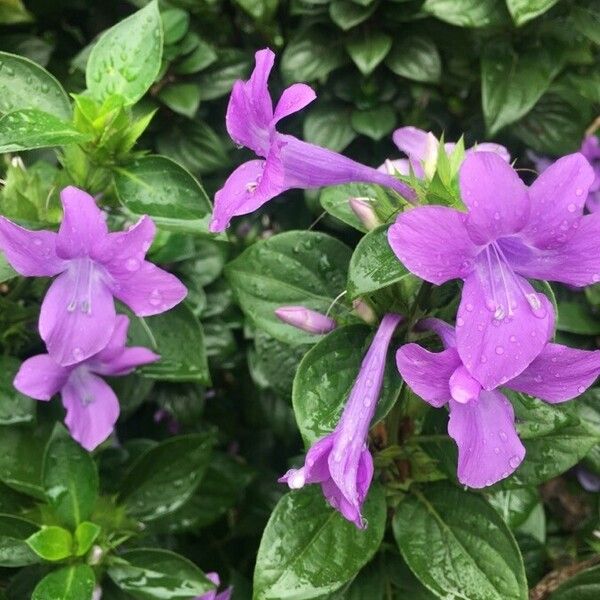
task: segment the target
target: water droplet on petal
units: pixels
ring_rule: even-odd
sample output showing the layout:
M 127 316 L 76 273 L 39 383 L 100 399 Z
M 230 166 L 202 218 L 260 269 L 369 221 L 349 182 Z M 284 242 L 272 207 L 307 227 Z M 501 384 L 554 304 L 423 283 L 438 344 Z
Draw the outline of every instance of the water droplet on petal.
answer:
M 574 203 L 570 203 L 567 207 L 567 210 L 572 213 L 575 212 L 577 208 L 575 204 Z
M 507 439 L 507 434 L 502 430 L 500 430 L 498 435 L 502 441 L 506 442 L 508 438 Z
M 78 347 L 75 347 L 72 352 L 73 358 L 78 361 L 82 360 L 84 356 L 84 353 L 82 349 Z
M 575 192 L 576 196 L 582 196 L 583 194 L 583 189 L 581 188 L 577 188 Z
M 148 300 L 151 305 L 157 307 L 155 306 L 159 306 L 162 302 L 162 296 L 159 290 L 158 289 L 154 289 L 151 293 Z
M 501 355 L 504 353 L 504 348 L 501 346 L 497 346 L 495 350 L 496 354 Z
M 509 459 L 509 464 L 512 469 L 513 469 L 517 468 L 521 461 L 519 457 L 516 454 Z
M 133 272 L 137 271 L 139 269 L 140 265 L 139 261 L 137 259 L 133 258 L 128 258 L 125 263 L 125 267 L 128 271 Z

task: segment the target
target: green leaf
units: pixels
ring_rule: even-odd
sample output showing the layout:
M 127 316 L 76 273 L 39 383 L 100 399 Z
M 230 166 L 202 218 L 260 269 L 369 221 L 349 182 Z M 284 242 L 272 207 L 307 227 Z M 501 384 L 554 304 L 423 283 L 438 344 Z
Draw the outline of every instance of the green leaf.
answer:
M 98 495 L 98 475 L 95 463 L 88 452 L 72 439 L 61 425 L 57 425 L 47 445 L 44 458 L 42 480 L 47 499 L 62 523 L 73 529 L 82 522 L 88 519 L 95 505 Z
M 190 32 L 186 38 L 191 37 L 193 40 L 194 49 L 177 62 L 173 67 L 175 73 L 181 75 L 187 75 L 199 72 L 211 65 L 217 60 L 217 55 L 213 47 L 198 36 L 195 32 Z M 203 95 L 204 100 L 208 99 L 205 93 Z
M 353 110 L 351 117 L 351 123 L 354 130 L 361 134 L 365 135 L 374 140 L 378 141 L 389 134 L 393 129 L 396 123 L 396 115 L 394 109 L 390 106 L 386 104 L 374 108 L 363 110 Z
M 559 1 L 557 0 L 506 0 L 507 7 L 516 25 L 520 26 L 539 16 L 547 11 Z
M 422 7 L 423 11 L 432 15 L 445 22 L 462 27 L 470 27 L 474 28 L 499 25 L 503 24 L 509 19 L 506 10 L 501 1 L 495 0 L 426 0 Z
M 36 587 L 32 596 L 32 600 L 91 600 L 95 585 L 95 578 L 93 570 L 90 566 L 82 564 L 77 564 L 64 567 L 45 576 Z
M 334 0 L 329 6 L 329 13 L 333 22 L 343 30 L 346 31 L 366 20 L 372 15 L 377 5 L 376 3 L 366 6 L 361 6 L 350 0 Z
M 179 8 L 169 8 L 161 12 L 162 27 L 164 35 L 164 45 L 173 44 L 181 40 L 188 30 L 190 20 L 190 16 L 188 12 Z
M 36 109 L 51 114 L 60 119 L 69 119 L 72 111 L 69 99 L 61 84 L 49 73 L 43 68 L 34 62 L 23 57 L 0 51 L 0 112 L 4 113 L 22 109 Z
M 149 215 L 159 227 L 177 232 L 200 233 L 207 233 L 212 210 L 211 204 L 206 193 L 198 181 L 185 169 L 167 157 L 161 156 L 145 156 L 116 171 L 114 178 L 117 195 L 120 201 L 126 209 L 136 216 Z
M 163 45 L 163 36 L 162 23 L 157 2 L 153 0 L 144 8 L 118 23 L 105 32 L 95 44 L 88 59 L 86 71 L 86 83 L 91 94 L 99 100 L 103 100 L 114 93 L 123 96 L 128 103 L 132 104 L 138 101 L 152 85 L 160 71 Z
M 382 490 L 378 485 L 373 485 L 363 508 L 363 514 L 369 525 L 362 531 L 346 520 L 336 511 L 326 504 L 320 486 L 312 486 L 286 494 L 277 504 L 264 531 L 258 553 L 254 577 L 254 600 L 291 600 L 297 598 L 316 598 L 339 589 L 345 583 L 351 580 L 371 558 L 380 546 L 384 534 L 386 513 L 385 502 Z
M 576 574 L 561 585 L 549 596 L 549 600 L 597 600 L 600 596 L 600 566 L 596 566 Z
M 250 68 L 249 58 L 247 52 L 234 49 L 229 50 L 220 50 L 217 61 L 212 64 L 211 68 L 201 73 L 197 80 L 202 91 L 202 100 L 207 101 L 221 97 L 230 93 L 234 82 L 239 79 L 246 79 Z
M 348 110 L 336 104 L 324 103 L 319 103 L 315 108 L 311 109 L 304 121 L 303 129 L 305 140 L 311 143 L 323 146 L 338 152 L 342 151 L 356 136 L 356 133 L 350 123 L 349 114 Z
M 307 447 L 315 441 L 335 428 L 360 369 L 360 365 L 370 342 L 372 330 L 368 326 L 356 324 L 338 328 L 330 333 L 306 353 L 297 370 L 292 393 L 293 406 L 299 430 Z M 399 395 L 402 382 L 398 375 L 393 352 L 389 352 L 382 387 L 373 421 L 375 423 L 382 419 L 391 408 Z
M 523 53 L 518 54 L 507 45 L 489 45 L 485 47 L 481 60 L 482 78 L 482 100 L 484 116 L 488 130 L 493 135 L 507 125 L 519 119 L 529 112 L 548 88 L 563 66 L 563 55 L 560 49 L 547 44 L 535 46 Z
M 39 562 L 37 554 L 32 551 L 26 541 L 30 536 L 37 532 L 39 528 L 36 524 L 16 516 L 0 514 L 0 567 L 20 567 L 30 565 Z
M 84 521 L 77 526 L 74 537 L 75 541 L 75 556 L 82 556 L 86 554 L 100 533 L 101 529 L 100 526 L 88 521 Z
M 195 382 L 210 384 L 210 373 L 208 367 L 203 329 L 201 324 L 186 303 L 182 303 L 168 311 L 154 316 L 142 318 L 132 317 L 129 335 L 130 341 L 136 345 L 153 347 L 159 353 L 161 358 L 156 362 L 142 367 L 138 370 L 144 377 L 174 382 Z M 191 353 L 190 348 L 195 349 Z
M 557 287 L 558 318 L 557 325 L 557 330 L 582 335 L 600 335 L 600 316 L 593 310 L 583 294 L 568 292 L 563 288 Z
M 595 7 L 584 7 L 572 6 L 571 18 L 576 29 L 595 44 L 600 45 L 600 11 L 593 8 Z
M 363 75 L 370 75 L 375 69 L 385 58 L 389 52 L 392 46 L 392 37 L 386 33 L 379 31 L 369 29 L 355 35 L 347 41 L 346 48 L 350 56 Z
M 395 74 L 418 82 L 433 83 L 438 83 L 441 75 L 441 57 L 435 44 L 429 37 L 413 35 L 405 38 L 395 45 L 385 61 L 387 65 Z
M 51 114 L 35 109 L 23 109 L 6 114 L 0 118 L 0 153 L 16 152 L 38 148 L 67 145 L 77 143 L 83 143 L 89 139 L 89 135 L 78 131 L 69 123 L 58 118 Z
M 158 96 L 160 100 L 172 110 L 177 113 L 186 116 L 191 119 L 196 113 L 200 104 L 201 98 L 201 91 L 199 85 L 192 83 L 179 83 L 167 86 L 161 90 Z
M 30 22 L 33 20 L 33 16 L 29 13 L 21 0 L 0 0 L 0 24 L 6 25 L 7 24 L 13 24 Z
M 348 274 L 347 290 L 351 299 L 377 291 L 393 284 L 400 284 L 403 294 L 398 300 L 407 307 L 412 303 L 421 281 L 409 272 L 392 251 L 387 238 L 387 233 L 390 225 L 385 224 L 371 231 L 362 238 L 355 249 L 351 259 Z
M 358 197 L 377 198 L 377 191 L 375 187 L 369 184 L 357 183 L 353 183 L 327 187 L 322 190 L 319 197 L 321 205 L 327 212 L 343 222 L 364 233 L 368 232 L 364 225 L 354 212 L 350 206 L 349 199 L 353 197 Z
M 440 597 L 453 597 L 471 600 L 528 600 L 527 585 L 522 559 L 517 545 L 506 524 L 496 512 L 481 496 L 463 491 L 446 483 L 430 484 L 404 499 L 398 507 L 393 522 L 394 535 L 403 556 L 411 570 L 425 586 Z
M 493 492 L 488 496 L 488 500 L 492 506 L 496 509 L 508 526 L 513 530 L 523 524 L 531 514 L 540 501 L 538 490 L 534 487 L 511 490 L 500 490 Z
M 185 558 L 174 553 L 165 550 L 141 548 L 124 552 L 120 555 L 125 561 L 114 562 L 108 569 L 108 575 L 121 589 L 129 593 L 134 597 L 142 600 L 189 599 L 214 589 L 214 585 L 197 566 Z
M 26 541 L 29 547 L 39 556 L 45 560 L 52 561 L 58 561 L 73 555 L 73 538 L 70 532 L 62 527 L 54 526 L 44 526 L 42 529 L 31 535 Z
M 4 254 L 0 254 L 0 283 L 3 283 L 19 275 L 11 266 L 7 261 Z
M 19 361 L 13 357 L 5 356 L 0 356 L 0 425 L 10 425 L 22 423 L 32 423 L 35 419 L 36 409 L 34 400 L 18 392 L 13 385 L 14 378 L 20 366 Z
M 145 521 L 150 521 L 173 512 L 179 508 L 193 495 L 203 476 L 211 455 L 213 440 L 212 435 L 202 434 L 190 434 L 169 439 L 147 450 L 132 466 L 124 478 L 119 496 L 120 501 L 125 503 L 128 513 L 138 519 Z
M 350 257 L 350 249 L 339 241 L 325 234 L 311 231 L 290 231 L 255 243 L 226 266 L 225 273 L 238 299 L 241 308 L 254 325 L 280 341 L 292 344 L 313 343 L 321 336 L 302 331 L 279 320 L 274 311 L 283 305 L 300 305 L 327 314 L 335 298 L 344 290 L 347 267 Z M 332 312 L 334 316 L 339 309 L 337 304 Z

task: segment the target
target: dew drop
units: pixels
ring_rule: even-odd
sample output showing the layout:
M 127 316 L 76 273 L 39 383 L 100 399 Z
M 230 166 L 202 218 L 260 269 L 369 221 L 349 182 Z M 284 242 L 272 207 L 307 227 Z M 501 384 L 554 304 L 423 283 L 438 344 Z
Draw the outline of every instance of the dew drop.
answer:
M 583 189 L 581 188 L 577 188 L 575 192 L 576 196 L 582 196 L 583 194 Z
M 162 301 L 162 296 L 159 290 L 158 289 L 154 289 L 151 293 L 148 300 L 151 305 L 156 307 L 160 305 Z
M 457 327 L 460 327 L 464 325 L 464 319 L 460 317 L 459 317 L 456 322 Z
M 500 439 L 504 442 L 506 442 L 508 438 L 507 439 L 507 434 L 502 430 L 500 430 L 498 436 L 499 434 Z
M 585 392 L 585 387 L 583 386 L 579 386 L 577 389 L 578 393 L 581 394 Z
M 501 346 L 497 346 L 495 350 L 496 354 L 501 355 L 504 353 L 504 348 Z
M 517 468 L 521 461 L 517 455 L 513 455 L 509 460 L 509 464 L 512 469 L 513 469 Z
M 473 305 L 474 304 L 469 303 L 465 305 L 467 306 L 465 307 L 468 312 L 472 312 L 474 308 Z
M 127 271 L 134 272 L 138 270 L 140 266 L 140 264 L 138 260 L 134 258 L 129 258 L 125 263 L 125 267 Z
M 82 349 L 78 347 L 75 347 L 72 351 L 73 358 L 78 361 L 82 360 L 84 356 L 84 353 Z
M 577 208 L 575 204 L 574 203 L 570 203 L 567 208 L 568 211 L 572 213 L 576 211 Z
M 494 453 L 497 455 L 501 454 L 500 453 L 500 449 L 499 447 L 495 447 L 494 449 Z

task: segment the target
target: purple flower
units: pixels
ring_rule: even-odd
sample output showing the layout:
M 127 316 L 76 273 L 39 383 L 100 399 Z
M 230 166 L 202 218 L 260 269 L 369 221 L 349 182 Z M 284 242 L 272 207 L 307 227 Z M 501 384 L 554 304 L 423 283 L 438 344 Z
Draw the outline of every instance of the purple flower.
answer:
M 448 325 L 436 319 L 427 319 L 422 322 L 423 327 L 436 331 L 443 341 L 445 349 L 438 353 L 432 353 L 413 343 L 402 346 L 396 356 L 398 369 L 403 379 L 415 393 L 434 407 L 449 405 L 450 416 L 448 432 L 458 445 L 458 479 L 463 484 L 475 488 L 488 486 L 508 476 L 519 466 L 525 455 L 525 450 L 516 432 L 513 406 L 498 389 L 485 389 L 481 383 L 465 366 L 455 345 L 454 330 Z M 593 383 L 600 373 L 600 351 L 583 351 L 548 342 L 536 359 L 521 373 L 504 383 L 507 388 L 535 396 L 550 403 L 560 403 L 580 395 Z
M 585 137 L 579 151 L 588 160 L 594 171 L 595 178 L 589 189 L 588 195 L 586 201 L 586 208 L 591 212 L 596 212 L 600 211 L 600 139 L 595 135 L 590 135 Z M 548 157 L 539 156 L 529 150 L 526 155 L 534 164 L 540 174 L 544 171 L 553 163 Z
M 576 476 L 580 484 L 585 490 L 589 492 L 594 493 L 600 492 L 600 476 L 588 470 L 584 466 L 578 465 L 575 469 Z
M 367 435 L 375 410 L 382 384 L 387 352 L 393 333 L 402 317 L 392 314 L 387 314 L 383 318 L 369 349 L 362 362 L 361 368 L 339 422 L 334 430 L 314 443 L 307 453 L 304 467 L 289 470 L 279 481 L 287 483 L 290 489 L 298 489 L 309 483 L 319 483 L 328 502 L 346 518 L 360 528 L 365 528 L 361 513 L 361 507 L 366 497 L 373 475 L 373 460 L 367 445 Z
M 186 289 L 177 278 L 143 259 L 155 235 L 155 226 L 148 216 L 142 217 L 135 226 L 124 232 L 109 233 L 103 214 L 96 205 L 93 197 L 74 187 L 67 187 L 60 192 L 64 215 L 58 233 L 25 229 L 0 216 L 0 248 L 13 268 L 23 276 L 58 276 L 51 285 L 42 303 L 39 324 L 40 335 L 46 343 L 50 355 L 61 365 L 70 365 L 84 360 L 100 351 L 108 342 L 115 326 L 116 315 L 113 296 L 127 305 L 139 316 L 148 316 L 164 312 L 179 303 L 186 295 Z
M 432 177 L 436 167 L 438 158 L 439 141 L 433 134 L 411 126 L 407 126 L 397 129 L 393 134 L 393 140 L 397 147 L 407 155 L 408 159 L 398 159 L 384 163 L 380 168 L 392 173 L 396 170 L 403 175 L 409 175 L 411 167 L 414 174 L 421 179 Z M 475 152 L 492 152 L 498 154 L 505 162 L 510 162 L 510 154 L 505 147 L 495 143 L 480 143 L 465 151 L 465 155 Z M 444 143 L 444 149 L 447 154 L 453 153 L 456 143 Z
M 336 326 L 336 322 L 327 316 L 317 311 L 306 308 L 302 306 L 282 306 L 274 311 L 277 317 L 282 321 L 297 328 L 309 333 L 322 334 L 332 331 Z
M 274 110 L 267 83 L 274 61 L 274 53 L 267 48 L 256 53 L 256 66 L 248 82 L 238 81 L 234 84 L 227 111 L 226 120 L 227 129 L 234 142 L 250 149 L 263 159 L 249 161 L 241 165 L 229 176 L 222 189 L 217 192 L 210 230 L 216 232 L 225 230 L 233 216 L 251 213 L 271 199 L 285 191 L 293 188 L 306 189 L 352 182 L 365 182 L 378 184 L 392 188 L 409 200 L 414 199 L 414 192 L 405 184 L 390 176 L 356 162 L 330 150 L 304 142 L 292 136 L 279 133 L 274 128 L 281 119 L 302 109 L 315 99 L 315 93 L 307 84 L 297 83 L 284 90 Z
M 129 374 L 138 366 L 156 361 L 161 358 L 146 348 L 140 347 L 125 347 L 129 320 L 125 315 L 118 315 L 108 343 L 99 353 L 75 365 L 60 366 L 50 354 L 39 354 L 24 361 L 15 377 L 13 385 L 22 393 L 38 400 L 48 401 L 55 394 L 60 392 L 63 404 L 67 412 L 65 422 L 73 438 L 89 451 L 93 450 L 110 435 L 117 420 L 120 411 L 118 399 L 112 389 L 99 375 L 120 376 Z
M 456 323 L 457 350 L 466 368 L 488 391 L 521 373 L 541 351 L 553 326 L 553 310 L 547 298 L 533 289 L 525 277 L 558 281 L 577 286 L 583 286 L 600 280 L 600 214 L 583 216 L 583 205 L 594 176 L 586 159 L 580 153 L 563 157 L 546 170 L 528 190 L 511 166 L 495 153 L 477 152 L 469 155 L 461 166 L 459 180 L 462 198 L 468 209 L 466 213 L 442 206 L 422 206 L 401 214 L 389 231 L 388 240 L 395 253 L 408 269 L 423 279 L 438 285 L 452 279 L 464 279 L 464 285 Z
M 230 600 L 232 593 L 232 587 L 228 587 L 228 588 L 219 594 L 215 589 L 202 595 L 196 597 L 196 600 Z M 207 578 L 218 587 L 220 583 L 220 579 L 218 574 L 214 572 L 205 574 Z

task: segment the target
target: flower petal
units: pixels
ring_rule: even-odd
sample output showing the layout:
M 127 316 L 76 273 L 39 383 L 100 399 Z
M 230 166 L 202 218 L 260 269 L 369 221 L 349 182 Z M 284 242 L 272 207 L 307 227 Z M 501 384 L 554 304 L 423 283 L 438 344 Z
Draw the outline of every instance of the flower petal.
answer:
M 139 269 L 126 279 L 118 279 L 111 284 L 113 295 L 132 309 L 137 316 L 149 316 L 162 313 L 172 308 L 181 302 L 187 294 L 187 289 L 177 277 L 149 262 L 143 261 Z
M 417 344 L 411 343 L 399 348 L 396 355 L 397 367 L 403 379 L 412 391 L 434 407 L 440 407 L 446 404 L 451 398 L 449 383 L 450 378 L 457 367 L 462 364 L 455 348 L 450 348 L 438 353 L 430 352 Z
M 119 415 L 120 409 L 119 402 L 112 388 L 100 378 L 84 369 L 79 368 L 73 373 L 62 391 L 62 401 L 67 413 L 65 422 L 73 438 L 81 444 L 86 450 L 91 451 L 108 438 L 112 432 Z
M 24 361 L 16 375 L 13 382 L 14 387 L 20 392 L 38 400 L 49 400 L 54 394 L 58 393 L 66 382 L 70 373 L 71 369 L 60 366 L 47 354 L 41 354 L 32 357 Z
M 108 270 L 118 278 L 126 278 L 137 271 L 153 241 L 156 231 L 156 226 L 150 217 L 144 215 L 136 224 L 126 231 L 109 233 L 101 245 L 95 250 L 94 257 L 96 261 L 105 265 Z
M 60 195 L 64 214 L 58 233 L 56 244 L 56 251 L 59 257 L 67 259 L 89 256 L 93 253 L 95 247 L 102 243 L 108 231 L 104 215 L 98 207 L 94 198 L 87 193 L 73 186 L 63 188 Z
M 410 161 L 407 159 L 388 159 L 376 169 L 382 173 L 386 173 L 389 175 L 395 175 L 396 173 L 408 176 L 410 173 Z
M 511 166 L 497 154 L 492 152 L 474 152 L 467 155 L 460 168 L 459 181 L 462 199 L 469 209 L 469 213 L 466 226 L 473 241 L 480 244 L 492 241 L 501 236 L 509 235 L 520 231 L 527 223 L 529 216 L 529 201 L 525 185 Z
M 111 336 L 107 344 L 99 353 L 94 356 L 94 360 L 105 362 L 108 362 L 123 352 L 127 341 L 127 334 L 130 322 L 128 317 L 119 313 L 115 319 L 115 325 Z
M 388 241 L 397 257 L 409 270 L 423 279 L 438 285 L 455 278 L 464 278 L 472 271 L 474 259 L 478 250 L 466 231 L 464 224 L 466 215 L 451 208 L 436 206 L 422 206 L 400 214 L 388 233 Z
M 594 180 L 594 171 L 582 154 L 576 153 L 561 158 L 546 169 L 529 188 L 531 211 L 529 221 L 518 235 L 539 249 L 554 248 L 564 244 L 567 239 L 577 234 L 578 226 L 583 214 L 583 210 L 590 186 Z
M 127 347 L 119 355 L 106 362 L 95 361 L 90 361 L 90 369 L 98 374 L 115 376 L 128 374 L 134 371 L 136 367 L 155 362 L 161 357 L 145 347 Z
M 71 269 L 58 277 L 51 285 L 42 303 L 39 321 L 39 329 L 41 337 L 46 343 L 49 353 L 55 361 L 64 366 L 80 362 L 99 352 L 110 340 L 115 323 L 115 308 L 112 294 L 96 271 L 89 275 L 89 283 L 83 291 L 78 283 L 78 274 Z
M 456 337 L 455 328 L 438 318 L 426 318 L 419 321 L 417 325 L 417 330 L 422 331 L 434 331 L 442 341 L 444 348 L 456 347 Z
M 499 391 L 482 391 L 478 400 L 462 404 L 451 400 L 450 405 L 450 419 L 448 425 L 448 433 L 456 441 L 459 453 L 458 460 L 458 479 L 464 485 L 474 488 L 482 488 L 493 484 L 507 477 L 519 466 L 525 455 L 525 449 L 517 435 L 514 423 L 514 411 L 511 404 Z
M 421 161 L 425 159 L 427 149 L 429 133 L 415 127 L 407 126 L 395 130 L 392 137 L 394 142 L 399 149 L 412 159 L 417 161 Z
M 600 350 L 592 351 L 587 351 L 552 343 L 548 343 L 534 361 L 518 376 L 505 385 L 510 388 L 537 397 L 548 402 L 555 403 L 563 402 L 575 398 L 583 393 L 593 384 L 600 374 Z
M 464 285 L 456 323 L 456 335 L 458 352 L 466 368 L 485 389 L 491 390 L 513 378 L 523 371 L 543 349 L 553 328 L 554 312 L 551 304 L 545 296 L 536 292 L 526 280 L 517 275 L 505 276 L 505 289 L 495 287 L 503 305 L 492 303 L 491 280 L 487 273 L 478 271 L 467 278 Z M 498 275 L 493 271 L 491 276 L 498 287 Z M 502 295 L 508 296 L 509 301 L 504 302 Z
M 302 83 L 295 83 L 284 90 L 276 106 L 273 121 L 273 125 L 283 118 L 301 110 L 316 99 L 316 92 L 309 86 Z
M 53 276 L 65 270 L 67 263 L 56 255 L 56 244 L 57 234 L 49 231 L 32 231 L 19 226 L 4 217 L 0 217 L 0 248 L 4 253 L 7 261 L 18 273 L 24 276 Z
M 505 162 L 510 163 L 511 158 L 508 150 L 504 146 L 494 143 L 485 142 L 481 143 L 478 143 L 466 151 L 467 154 L 471 152 L 491 152 L 496 154 L 500 156 Z

